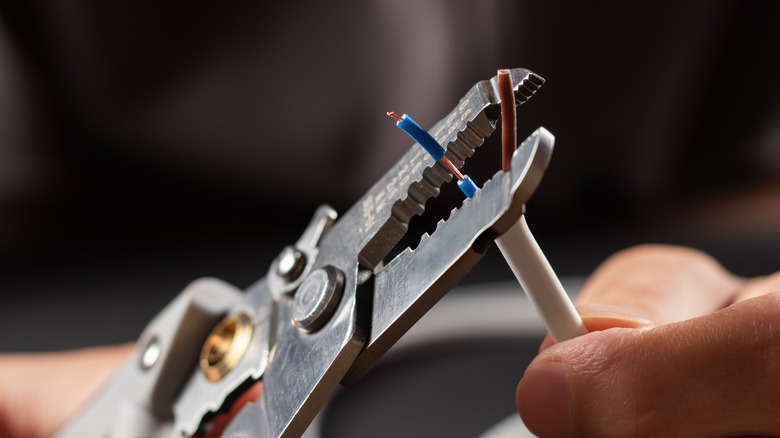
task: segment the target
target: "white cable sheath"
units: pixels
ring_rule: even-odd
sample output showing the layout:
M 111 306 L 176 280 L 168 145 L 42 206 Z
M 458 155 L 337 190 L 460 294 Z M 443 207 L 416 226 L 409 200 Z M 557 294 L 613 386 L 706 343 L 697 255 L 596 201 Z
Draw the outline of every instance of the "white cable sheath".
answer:
M 579 336 L 587 333 L 582 321 L 574 306 L 568 297 L 561 283 L 531 233 L 524 216 L 521 216 L 519 220 L 505 233 L 496 240 L 498 246 L 517 279 L 544 322 L 553 340 L 559 342 Z

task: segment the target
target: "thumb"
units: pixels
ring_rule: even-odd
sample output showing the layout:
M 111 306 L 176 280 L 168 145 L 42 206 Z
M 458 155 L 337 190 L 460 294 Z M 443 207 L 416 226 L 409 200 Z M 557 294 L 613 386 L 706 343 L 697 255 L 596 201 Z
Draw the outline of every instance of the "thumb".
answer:
M 552 346 L 543 352 L 532 362 L 518 386 L 517 403 L 521 417 L 532 432 L 541 437 L 559 437 L 662 436 L 666 437 L 780 435 L 780 417 L 775 414 L 780 401 L 780 294 L 768 294 L 735 304 L 712 314 L 647 330 L 626 328 L 616 328 L 590 334 Z

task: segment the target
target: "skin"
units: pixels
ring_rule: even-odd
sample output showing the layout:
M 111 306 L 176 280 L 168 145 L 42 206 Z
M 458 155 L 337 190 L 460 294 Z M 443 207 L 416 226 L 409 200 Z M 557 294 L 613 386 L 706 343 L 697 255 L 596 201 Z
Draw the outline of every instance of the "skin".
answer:
M 0 354 L 0 438 L 37 438 L 50 437 L 71 417 L 89 401 L 131 355 L 134 345 L 127 344 L 119 346 L 99 347 L 66 352 L 35 354 Z M 228 412 L 216 416 L 206 438 L 219 437 L 231 420 L 245 404 L 258 400 L 262 390 L 262 383 L 258 383 L 245 392 L 233 405 Z
M 733 276 L 707 255 L 690 249 L 666 246 L 641 246 L 619 253 L 605 262 L 587 281 L 578 299 L 579 310 L 591 334 L 555 345 L 548 339 L 543 342 L 538 356 L 529 366 L 517 388 L 517 404 L 520 415 L 530 430 L 540 437 L 703 437 L 780 436 L 780 417 L 775 413 L 780 401 L 780 273 L 747 281 Z
M 640 246 L 611 256 L 587 281 L 578 298 L 578 308 L 591 334 L 555 345 L 547 338 L 517 387 L 517 407 L 528 428 L 540 437 L 636 437 L 780 436 L 780 417 L 775 412 L 780 403 L 780 320 L 780 274 L 748 280 L 735 277 L 707 255 L 691 249 L 668 246 Z M 0 437 L 49 437 L 83 406 L 119 367 L 132 351 L 132 344 L 61 353 L 0 355 Z M 262 389 L 258 384 L 241 402 L 255 400 Z M 218 421 L 229 422 L 230 414 Z
M 119 346 L 92 348 L 67 352 L 35 354 L 8 354 L 0 355 L 0 437 L 19 438 L 51 437 L 56 430 L 95 394 L 98 389 L 105 383 L 132 351 L 132 344 Z

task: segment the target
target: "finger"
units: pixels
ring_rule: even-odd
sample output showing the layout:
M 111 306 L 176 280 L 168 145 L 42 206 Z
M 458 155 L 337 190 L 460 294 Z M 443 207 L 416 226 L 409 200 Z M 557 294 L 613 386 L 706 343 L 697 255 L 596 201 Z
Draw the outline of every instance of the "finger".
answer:
M 704 253 L 688 248 L 663 245 L 644 245 L 625 250 L 611 257 L 598 268 L 582 288 L 577 300 L 579 310 L 584 319 L 590 319 L 592 325 L 606 327 L 612 324 L 619 326 L 629 326 L 638 319 L 657 325 L 683 320 L 713 312 L 733 302 L 742 280 L 729 273 L 716 260 Z M 620 314 L 628 323 L 619 324 Z
M 780 272 L 778 272 L 769 276 L 755 279 L 747 281 L 740 290 L 735 301 L 741 301 L 757 297 L 769 293 L 780 292 Z
M 631 328 L 644 329 L 652 327 L 653 323 L 649 320 L 637 315 L 634 315 L 623 309 L 601 304 L 587 304 L 577 309 L 588 332 L 600 331 L 612 328 Z M 543 351 L 556 343 L 548 333 L 545 337 L 540 346 L 539 351 Z
M 576 435 L 582 437 L 643 436 L 686 437 L 695 436 L 776 436 L 780 434 L 780 417 L 775 414 L 780 401 L 780 294 L 769 294 L 735 304 L 710 315 L 648 330 L 614 329 L 589 334 L 551 347 L 537 357 L 528 368 L 518 387 L 517 398 L 518 410 L 529 429 L 540 437 L 567 437 Z
M 129 356 L 134 345 L 127 345 L 93 348 L 70 352 L 33 354 L 12 354 L 0 355 L 0 436 L 18 437 L 50 437 L 82 406 L 87 402 Z
M 628 328 L 647 328 L 660 324 L 682 320 L 712 312 L 732 302 L 742 281 L 725 270 L 711 257 L 702 252 L 687 248 L 663 245 L 642 245 L 617 253 L 602 264 L 586 282 L 577 298 L 577 310 L 589 332 L 617 327 Z M 555 343 L 547 335 L 540 346 L 541 352 Z

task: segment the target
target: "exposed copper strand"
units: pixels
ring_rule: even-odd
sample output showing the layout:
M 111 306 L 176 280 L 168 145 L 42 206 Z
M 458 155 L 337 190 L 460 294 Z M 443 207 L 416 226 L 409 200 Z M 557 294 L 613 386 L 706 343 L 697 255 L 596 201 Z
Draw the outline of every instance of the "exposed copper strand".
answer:
M 463 181 L 464 180 L 464 176 L 461 172 L 447 157 L 443 157 L 440 161 L 447 166 L 450 170 L 456 177 L 459 181 Z
M 403 119 L 403 117 L 394 112 L 391 111 L 386 113 L 389 117 L 393 118 L 396 122 L 401 122 Z
M 440 161 L 454 174 L 459 181 L 464 181 L 465 177 L 461 171 L 446 157 L 443 156 Z M 390 117 L 398 122 L 404 121 L 404 118 L 396 113 L 392 111 L 385 113 Z M 442 150 L 442 154 L 445 152 L 437 142 L 437 148 Z M 431 136 L 431 141 L 436 141 L 432 138 Z
M 500 101 L 502 128 L 502 170 L 506 172 L 510 170 L 512 156 L 517 146 L 517 126 L 516 105 L 510 69 L 500 69 L 498 72 L 498 89 Z

